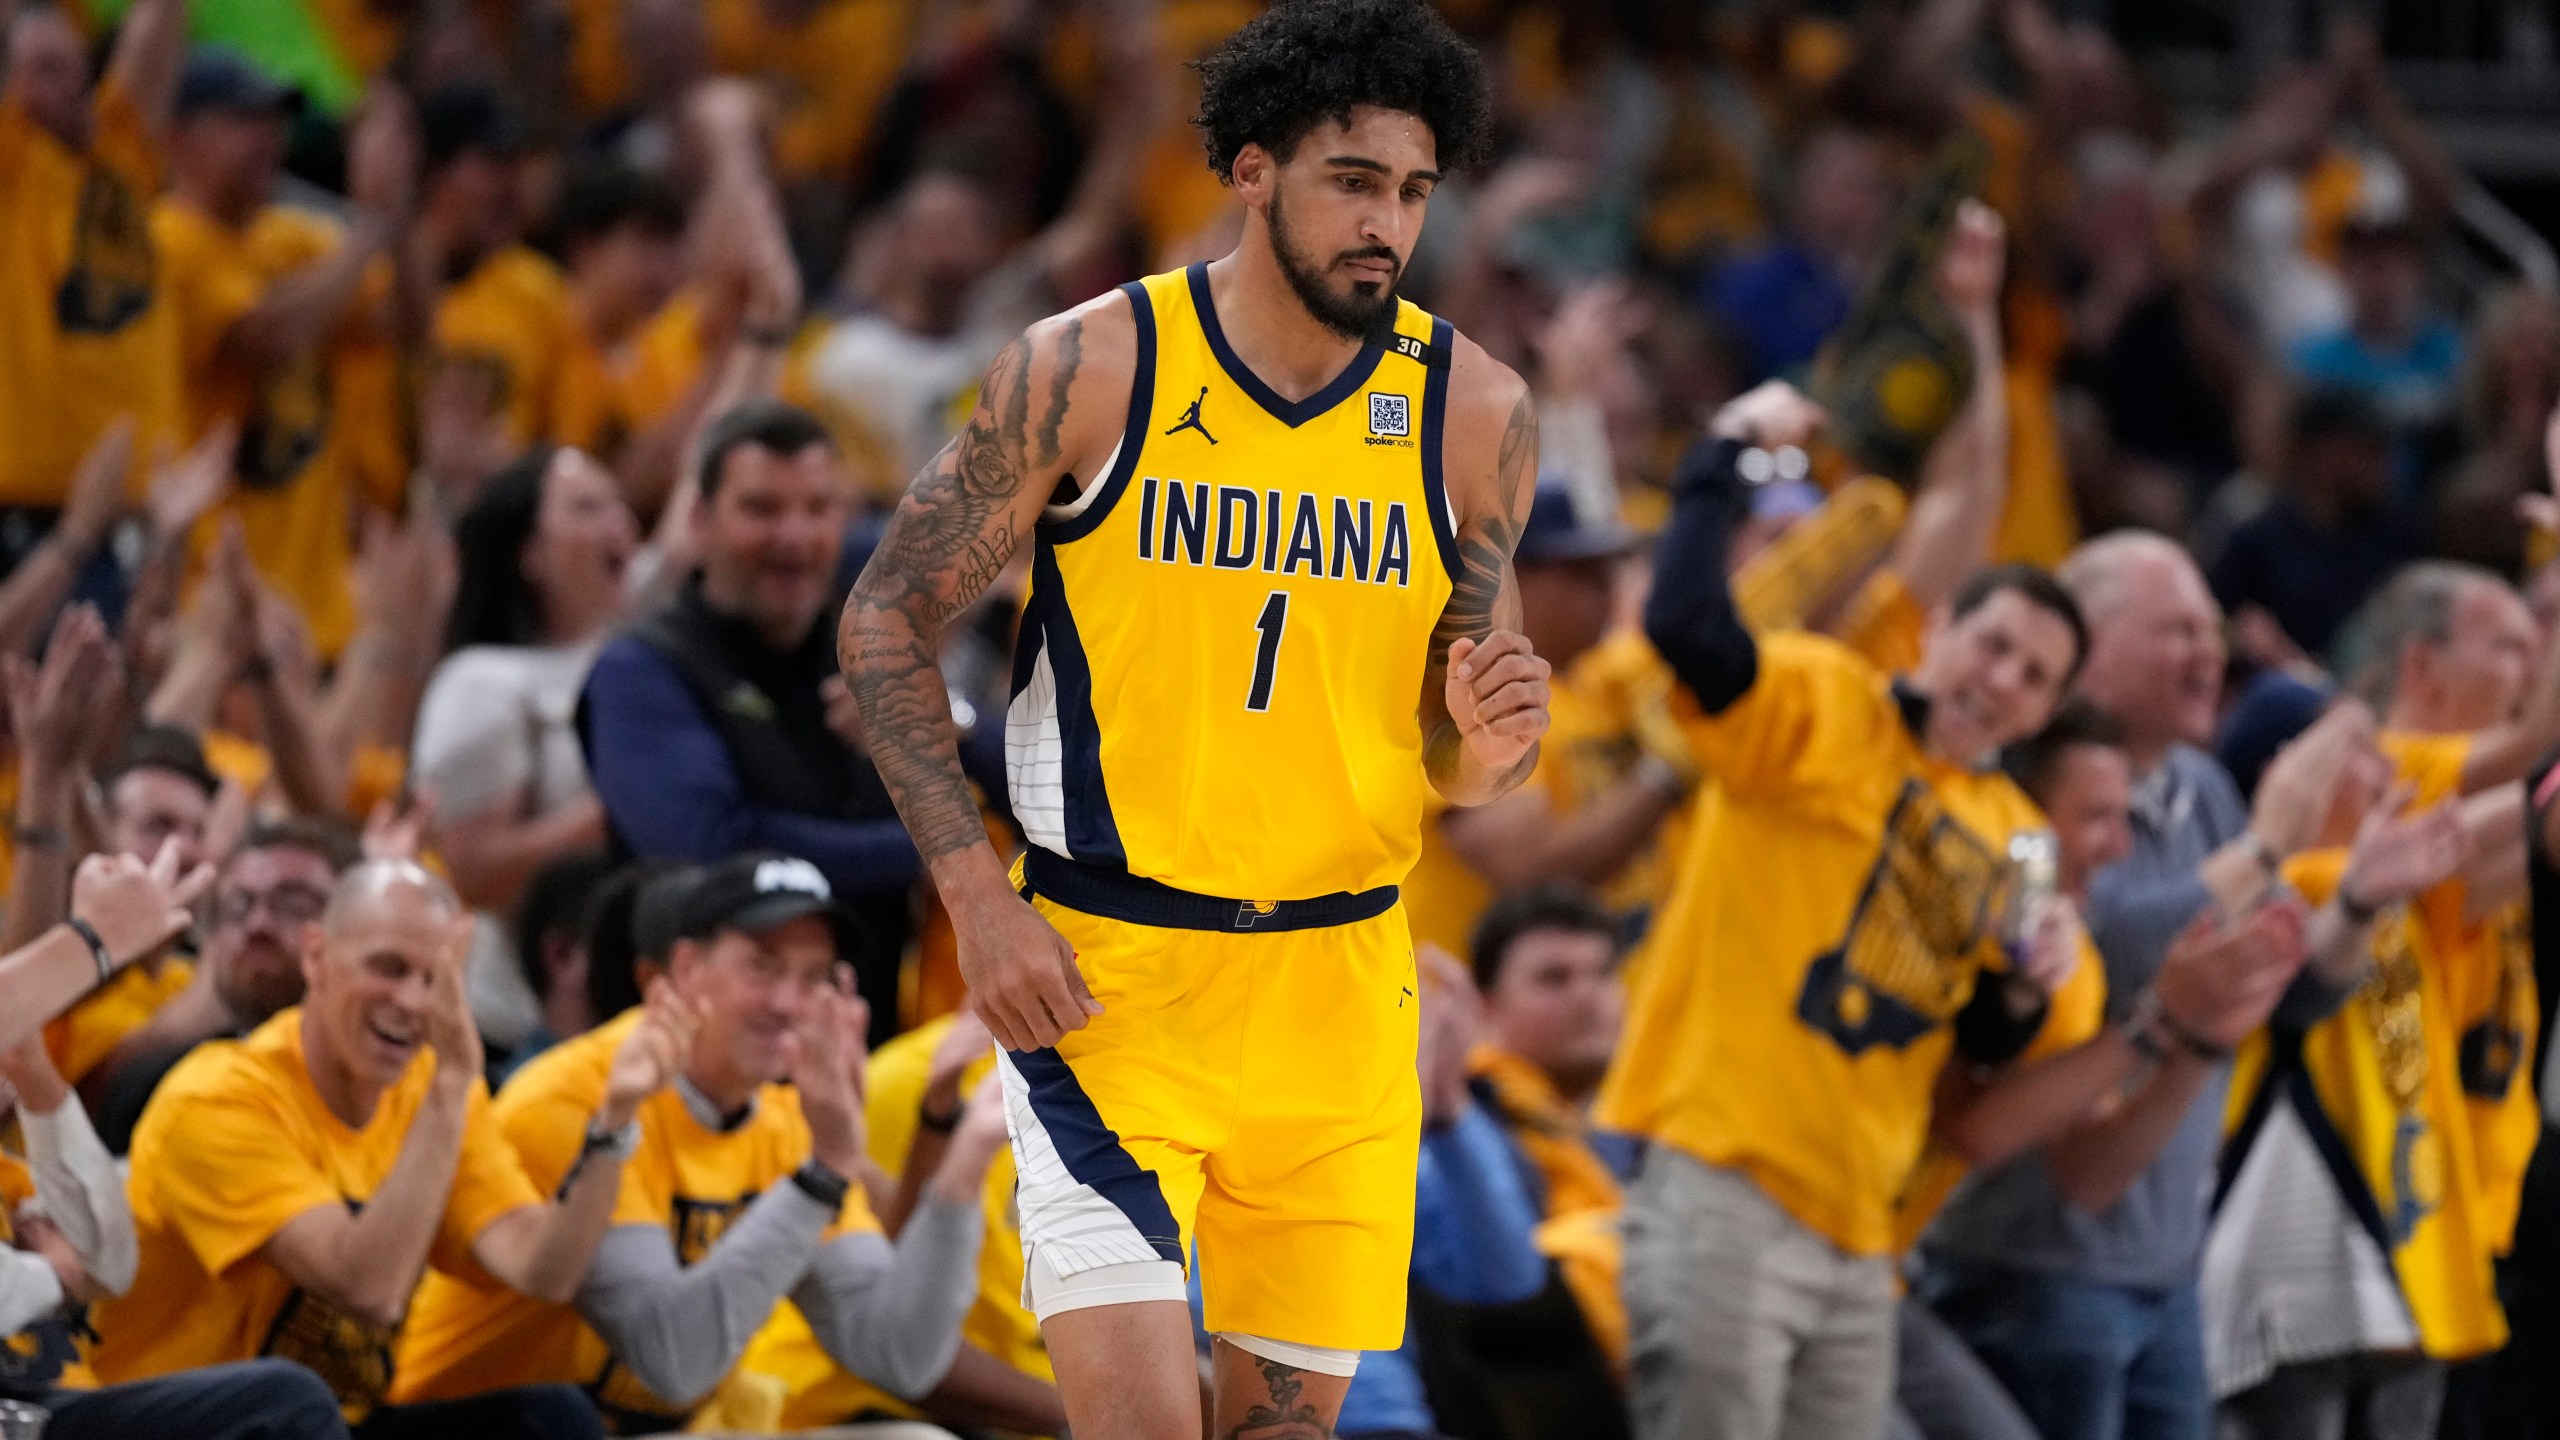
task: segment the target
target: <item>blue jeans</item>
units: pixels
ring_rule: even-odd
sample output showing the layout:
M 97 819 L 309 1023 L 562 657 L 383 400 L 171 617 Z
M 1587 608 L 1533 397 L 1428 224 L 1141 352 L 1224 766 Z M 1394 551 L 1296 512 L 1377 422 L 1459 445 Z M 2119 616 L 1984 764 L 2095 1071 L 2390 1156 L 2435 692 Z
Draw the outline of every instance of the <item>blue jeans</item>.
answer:
M 145 1435 L 160 1440 L 347 1440 L 348 1432 L 331 1391 L 311 1372 L 288 1361 L 261 1359 L 173 1373 L 161 1377 L 85 1391 L 56 1391 L 42 1401 L 52 1416 L 44 1431 L 48 1440 L 124 1440 Z
M 2206 1440 L 2211 1424 L 2211 1395 L 2204 1359 L 2198 1293 L 2193 1284 L 2160 1293 L 2001 1267 L 1932 1261 L 1922 1283 L 1922 1297 L 1980 1356 L 2046 1440 Z

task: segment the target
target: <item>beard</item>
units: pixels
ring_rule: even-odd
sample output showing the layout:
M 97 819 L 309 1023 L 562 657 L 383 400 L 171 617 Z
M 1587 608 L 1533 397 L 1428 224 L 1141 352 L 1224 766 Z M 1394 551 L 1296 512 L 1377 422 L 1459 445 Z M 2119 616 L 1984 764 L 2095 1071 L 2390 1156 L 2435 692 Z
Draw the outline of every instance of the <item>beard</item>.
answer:
M 1383 259 L 1395 268 L 1388 282 L 1355 281 L 1350 295 L 1338 295 L 1327 288 L 1326 277 L 1295 243 L 1285 222 L 1280 191 L 1275 187 L 1266 213 L 1275 259 L 1294 294 L 1313 319 L 1344 338 L 1363 342 L 1380 339 L 1391 330 L 1398 308 L 1396 281 L 1401 279 L 1401 261 L 1392 250 L 1378 246 L 1342 252 L 1334 260 Z

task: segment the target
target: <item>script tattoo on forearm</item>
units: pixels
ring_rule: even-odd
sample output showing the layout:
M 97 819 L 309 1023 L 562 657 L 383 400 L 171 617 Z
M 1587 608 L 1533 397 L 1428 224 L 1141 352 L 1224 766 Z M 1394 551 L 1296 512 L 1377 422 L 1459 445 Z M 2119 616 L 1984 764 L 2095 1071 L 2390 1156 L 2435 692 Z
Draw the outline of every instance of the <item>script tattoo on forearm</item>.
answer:
M 839 659 L 860 709 L 871 755 L 917 847 L 927 862 L 984 841 L 984 830 L 960 768 L 946 684 L 936 658 L 943 628 L 1001 574 L 1019 542 L 1010 512 L 1030 470 L 1055 463 L 1071 387 L 1081 360 L 1081 320 L 1070 320 L 1061 331 L 1046 383 L 1046 404 L 1035 442 L 1030 425 L 1032 355 L 1027 342 L 1017 341 L 994 359 L 983 380 L 978 404 L 966 424 L 912 483 L 848 601 L 839 634 Z

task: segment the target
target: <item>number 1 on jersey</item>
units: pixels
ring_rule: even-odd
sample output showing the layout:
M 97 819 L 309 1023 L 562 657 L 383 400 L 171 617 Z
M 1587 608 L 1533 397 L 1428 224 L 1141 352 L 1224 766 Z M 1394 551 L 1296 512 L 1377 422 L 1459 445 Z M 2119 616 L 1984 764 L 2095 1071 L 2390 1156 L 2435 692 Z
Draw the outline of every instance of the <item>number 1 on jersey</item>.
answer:
M 1287 615 L 1288 591 L 1276 591 L 1271 593 L 1255 624 L 1259 639 L 1255 668 L 1246 708 L 1251 712 L 1264 712 L 1268 710 L 1276 669 L 1276 664 Z

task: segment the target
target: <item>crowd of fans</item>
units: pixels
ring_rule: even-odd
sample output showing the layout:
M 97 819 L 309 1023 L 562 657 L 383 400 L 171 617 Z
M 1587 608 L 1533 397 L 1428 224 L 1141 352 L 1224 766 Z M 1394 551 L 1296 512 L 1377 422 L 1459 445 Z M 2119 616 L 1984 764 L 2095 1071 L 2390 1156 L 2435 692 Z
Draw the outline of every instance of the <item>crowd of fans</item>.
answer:
M 1433 813 L 1404 899 L 1421 957 L 1423 1142 L 1407 1343 L 1365 1358 L 1337 1427 L 1344 1436 L 2351 1440 L 2560 1434 L 2560 1109 L 2537 1098 L 2560 942 L 2543 941 L 2560 717 L 2560 296 L 2441 265 L 2464 176 L 2390 88 L 2372 30 L 2347 18 L 2232 115 L 2173 117 L 2106 33 L 2030 0 L 1732 6 L 1444 0 L 1497 81 L 1500 158 L 1441 190 L 1404 288 L 1532 380 L 1545 444 L 1516 566 L 1527 635 L 1558 676 L 1538 774 L 1492 805 Z M 0 0 L 0 643 L 12 821 L 1 849 L 1 1394 L 46 1407 L 55 1440 L 796 1431 L 1061 1434 L 1065 1420 L 1023 1288 L 1004 1104 L 941 917 L 838 673 L 834 617 L 897 492 L 967 414 L 980 370 L 1025 323 L 1132 277 L 1224 254 L 1239 223 L 1188 126 L 1196 60 L 1260 7 L 1233 0 Z M 1827 344 L 1897 264 L 1962 387 L 1905 485 L 1859 474 Z M 1002 777 L 1018 574 L 952 628 L 943 667 L 990 833 L 1017 844 Z M 1974 197 L 1927 225 L 1906 202 L 1956 163 Z

